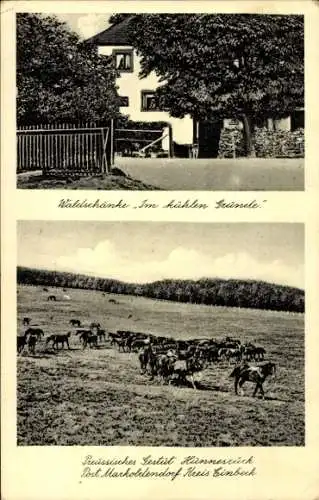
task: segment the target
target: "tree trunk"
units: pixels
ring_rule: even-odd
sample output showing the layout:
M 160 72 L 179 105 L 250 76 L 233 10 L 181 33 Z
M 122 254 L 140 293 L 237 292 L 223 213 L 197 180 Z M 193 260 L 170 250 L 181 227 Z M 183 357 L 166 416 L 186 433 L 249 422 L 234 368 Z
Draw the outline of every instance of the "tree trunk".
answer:
M 246 156 L 252 158 L 256 157 L 255 149 L 253 144 L 252 137 L 252 122 L 251 117 L 247 116 L 249 115 L 244 114 L 242 117 L 243 124 L 244 140 L 244 141 Z

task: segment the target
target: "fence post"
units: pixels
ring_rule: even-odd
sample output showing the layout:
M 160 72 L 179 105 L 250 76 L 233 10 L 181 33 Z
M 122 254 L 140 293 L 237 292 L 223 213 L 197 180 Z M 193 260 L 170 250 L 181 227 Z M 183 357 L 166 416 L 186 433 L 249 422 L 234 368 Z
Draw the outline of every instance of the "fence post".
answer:
M 169 132 L 169 158 L 173 158 L 174 154 L 173 136 L 172 129 L 172 125 L 170 124 L 168 124 Z
M 102 152 L 101 165 L 101 169 L 102 173 L 109 173 L 110 165 L 110 149 L 109 145 L 110 139 L 110 126 L 106 127 L 102 127 L 101 129 L 102 141 Z
M 115 154 L 114 149 L 114 119 L 111 119 L 110 124 L 110 166 L 112 167 L 114 164 L 114 158 Z

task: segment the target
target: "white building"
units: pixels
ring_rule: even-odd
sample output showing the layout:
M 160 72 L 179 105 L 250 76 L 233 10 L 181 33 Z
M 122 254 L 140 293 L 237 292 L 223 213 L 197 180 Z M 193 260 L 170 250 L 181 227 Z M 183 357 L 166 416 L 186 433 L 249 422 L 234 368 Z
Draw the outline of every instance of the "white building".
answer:
M 121 22 L 110 27 L 94 36 L 87 41 L 97 46 L 99 55 L 113 56 L 120 76 L 117 80 L 118 91 L 123 100 L 123 106 L 119 109 L 123 115 L 129 115 L 130 121 L 155 122 L 161 121 L 168 123 L 171 129 L 171 138 L 175 145 L 175 151 L 179 145 L 190 145 L 198 142 L 199 148 L 199 156 L 204 158 L 217 157 L 221 128 L 231 126 L 232 119 L 218 120 L 207 123 L 197 123 L 189 116 L 182 118 L 172 118 L 168 112 L 159 109 L 155 93 L 160 84 L 156 74 L 152 73 L 145 78 L 139 79 L 139 73 L 141 68 L 139 58 L 128 40 L 128 25 L 131 20 L 130 16 Z M 266 125 L 270 129 L 292 130 L 291 116 L 286 119 L 276 120 L 269 119 Z M 169 150 L 168 137 L 162 144 L 163 149 Z

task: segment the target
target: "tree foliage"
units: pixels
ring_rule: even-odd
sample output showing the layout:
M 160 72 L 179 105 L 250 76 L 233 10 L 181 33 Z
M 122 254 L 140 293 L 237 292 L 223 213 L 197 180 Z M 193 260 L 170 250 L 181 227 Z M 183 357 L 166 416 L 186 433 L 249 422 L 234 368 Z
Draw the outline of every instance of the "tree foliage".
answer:
M 79 37 L 69 29 L 65 23 L 61 23 L 53 16 L 45 16 L 37 14 L 19 13 L 17 17 L 17 119 L 19 123 L 26 123 L 58 121 L 104 121 L 118 115 L 119 101 L 115 84 L 116 74 L 111 58 L 97 55 L 97 50 L 86 44 L 81 43 Z
M 240 119 L 244 124 L 247 152 L 251 153 L 250 134 L 255 122 L 260 119 L 288 116 L 298 106 L 303 106 L 304 92 L 304 29 L 303 16 L 287 15 L 223 14 L 219 15 L 203 14 L 146 14 L 136 16 L 131 20 L 129 34 L 131 42 L 141 57 L 141 77 L 145 77 L 154 70 L 162 83 L 157 92 L 163 106 L 169 108 L 171 115 L 177 117 L 184 117 L 187 113 L 198 120 L 208 120 L 227 117 Z
M 304 291 L 296 288 L 278 285 L 259 281 L 247 280 L 200 279 L 195 281 L 191 280 L 163 280 L 145 284 L 125 283 L 117 280 L 69 273 L 18 267 L 17 272 L 17 282 L 21 284 L 64 287 L 97 290 L 110 293 L 142 296 L 157 299 L 217 306 L 278 310 L 294 312 L 304 312 Z
M 114 25 L 118 24 L 123 21 L 127 19 L 127 18 L 131 16 L 131 14 L 121 13 L 117 13 L 112 15 L 111 15 L 109 19 L 109 23 L 112 25 Z

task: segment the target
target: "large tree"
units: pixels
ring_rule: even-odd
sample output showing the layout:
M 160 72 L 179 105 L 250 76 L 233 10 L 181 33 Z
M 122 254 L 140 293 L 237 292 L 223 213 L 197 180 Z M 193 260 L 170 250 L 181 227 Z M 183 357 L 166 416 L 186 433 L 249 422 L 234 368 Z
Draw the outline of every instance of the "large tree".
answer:
M 72 32 L 65 23 L 61 23 L 53 16 L 44 16 L 36 14 L 20 13 L 17 17 L 17 118 L 18 122 L 28 124 L 36 122 L 61 121 L 103 121 L 118 115 L 119 101 L 115 84 L 116 74 L 111 58 L 98 55 L 96 50 L 90 46 L 81 42 L 77 34 Z
M 182 117 L 188 114 L 199 120 L 207 120 L 227 117 L 240 119 L 243 123 L 246 151 L 248 155 L 254 154 L 251 133 L 257 120 L 269 117 L 281 117 L 289 115 L 296 106 L 303 106 L 304 88 L 304 25 L 302 16 L 284 15 L 223 14 L 219 15 L 199 14 L 179 14 L 175 15 L 149 14 L 134 16 L 130 23 L 130 34 L 131 42 L 141 56 L 141 77 L 145 77 L 152 71 L 156 72 L 162 84 L 157 92 L 163 106 L 169 109 L 172 116 Z

